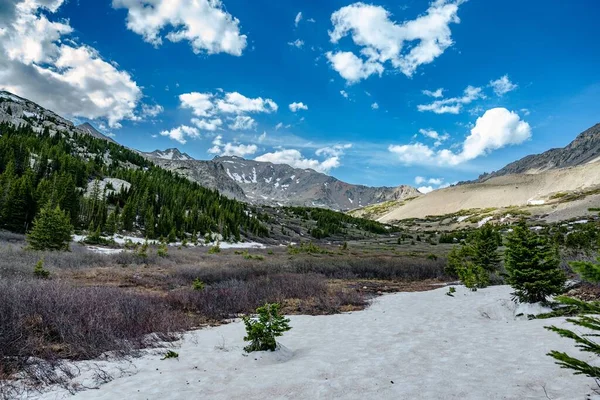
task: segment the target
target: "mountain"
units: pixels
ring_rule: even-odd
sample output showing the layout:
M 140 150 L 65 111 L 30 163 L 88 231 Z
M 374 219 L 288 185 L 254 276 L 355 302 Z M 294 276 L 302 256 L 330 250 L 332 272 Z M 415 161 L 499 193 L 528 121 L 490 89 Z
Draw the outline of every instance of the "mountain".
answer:
M 100 132 L 93 126 L 89 123 L 85 123 L 77 126 L 78 129 L 85 132 L 90 135 L 96 138 L 108 141 L 114 143 L 116 143 L 113 139 L 105 135 Z
M 0 122 L 9 122 L 16 126 L 25 125 L 31 126 L 35 132 L 41 133 L 47 128 L 52 135 L 58 132 L 76 132 L 86 134 L 113 143 L 117 144 L 112 138 L 108 137 L 100 132 L 90 124 L 86 123 L 76 126 L 70 121 L 49 110 L 45 109 L 32 101 L 25 99 L 5 91 L 0 91 Z
M 163 151 L 159 150 L 156 150 L 150 153 L 143 153 L 151 158 L 163 159 L 163 160 L 186 161 L 193 160 L 193 158 L 186 153 L 182 153 L 176 148 L 170 148 Z
M 372 204 L 392 200 L 400 200 L 421 195 L 416 189 L 410 186 L 388 187 L 371 187 L 346 183 L 328 175 L 309 169 L 297 169 L 285 164 L 276 164 L 243 159 L 235 156 L 217 157 L 208 161 L 186 159 L 182 160 L 166 159 L 155 152 L 144 154 L 164 168 L 178 173 L 203 186 L 216 189 L 227 196 L 254 204 L 319 207 L 337 210 L 347 210 Z
M 377 208 L 376 212 L 371 212 L 370 217 L 382 222 L 389 222 L 415 218 L 428 219 L 432 216 L 448 216 L 447 221 L 470 217 L 497 218 L 500 222 L 504 215 L 527 215 L 547 221 L 555 221 L 592 215 L 600 202 L 600 123 L 579 134 L 569 145 L 563 148 L 549 150 L 541 154 L 528 156 L 509 164 L 500 170 L 489 174 L 484 174 L 477 180 L 434 191 L 414 200 Z
M 488 174 L 484 174 L 479 177 L 478 181 L 484 181 L 494 177 L 512 174 L 537 174 L 545 171 L 562 168 L 577 166 L 600 161 L 600 123 L 599 123 L 579 134 L 570 144 L 563 148 L 559 148 L 551 149 L 543 153 L 534 155 L 530 155 L 509 164 L 497 171 Z

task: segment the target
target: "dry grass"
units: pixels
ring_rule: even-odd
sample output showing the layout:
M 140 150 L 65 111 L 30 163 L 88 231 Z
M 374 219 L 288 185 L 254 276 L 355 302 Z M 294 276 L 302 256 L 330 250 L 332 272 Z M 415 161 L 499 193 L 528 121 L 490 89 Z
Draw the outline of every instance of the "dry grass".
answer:
M 402 290 L 423 281 L 431 282 L 443 279 L 444 260 L 386 254 L 341 253 L 333 246 L 327 254 L 290 256 L 286 249 L 250 250 L 251 254 L 262 255 L 265 259 L 247 259 L 230 249 L 217 254 L 207 254 L 206 249 L 169 249 L 168 258 L 158 257 L 153 249 L 148 250 L 148 257 L 140 257 L 132 253 L 105 255 L 85 253 L 77 249 L 70 253 L 43 253 L 0 247 L 0 375 L 9 376 L 17 371 L 26 372 L 38 383 L 47 383 L 57 379 L 55 363 L 62 359 L 91 359 L 109 351 L 116 355 L 125 355 L 176 337 L 178 333 L 206 322 L 218 322 L 250 312 L 266 302 L 280 302 L 285 313 L 328 314 L 365 308 L 368 298 L 380 292 Z M 48 281 L 35 278 L 33 272 L 36 262 L 43 258 L 45 267 L 50 273 Z M 204 283 L 203 290 L 193 290 L 192 283 L 198 279 Z M 364 290 L 374 282 L 381 290 Z

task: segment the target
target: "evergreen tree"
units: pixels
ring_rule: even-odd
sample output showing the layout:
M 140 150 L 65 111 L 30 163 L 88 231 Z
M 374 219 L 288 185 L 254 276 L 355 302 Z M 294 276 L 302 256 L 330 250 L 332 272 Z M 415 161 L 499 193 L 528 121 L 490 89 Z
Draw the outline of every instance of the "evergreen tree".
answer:
M 35 250 L 68 250 L 68 248 L 73 228 L 70 222 L 69 216 L 57 206 L 54 208 L 49 204 L 40 210 L 39 215 L 35 218 L 31 232 L 26 236 L 30 246 Z
M 515 290 L 514 294 L 522 302 L 535 302 L 546 301 L 547 296 L 561 293 L 566 279 L 564 272 L 559 267 L 560 261 L 558 255 L 558 250 L 546 237 L 538 235 L 530 230 L 522 220 L 507 237 L 505 256 L 505 267 L 508 275 L 506 280 Z
M 600 357 L 600 345 L 589 338 L 600 336 L 600 318 L 596 315 L 600 314 L 600 302 L 585 302 L 577 299 L 561 296 L 556 299 L 561 303 L 570 307 L 574 307 L 580 310 L 585 314 L 575 318 L 566 319 L 567 321 L 577 326 L 591 331 L 591 333 L 585 334 L 579 334 L 567 329 L 561 328 L 555 326 L 545 327 L 549 330 L 558 333 L 560 336 L 574 340 L 578 348 L 585 352 L 592 353 Z M 582 374 L 597 380 L 600 379 L 600 367 L 592 365 L 582 360 L 577 359 L 565 353 L 554 350 L 547 354 L 555 359 L 557 364 L 563 368 L 572 369 L 576 375 Z
M 594 263 L 585 261 L 577 261 L 569 262 L 570 267 L 577 273 L 578 273 L 583 280 L 592 283 L 600 283 L 600 257 L 597 259 L 598 263 Z
M 487 223 L 474 233 L 471 243 L 473 251 L 473 262 L 478 266 L 482 268 L 489 273 L 496 272 L 500 264 L 501 258 L 498 249 L 501 243 L 501 236 L 491 224 Z

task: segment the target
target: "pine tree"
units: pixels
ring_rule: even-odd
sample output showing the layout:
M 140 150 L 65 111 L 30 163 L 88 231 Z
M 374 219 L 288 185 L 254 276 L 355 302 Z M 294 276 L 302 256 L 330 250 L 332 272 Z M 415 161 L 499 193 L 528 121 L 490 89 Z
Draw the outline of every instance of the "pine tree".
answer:
M 472 239 L 471 244 L 473 251 L 473 262 L 478 266 L 482 268 L 489 273 L 496 272 L 500 264 L 501 258 L 498 252 L 498 248 L 501 243 L 501 236 L 491 224 L 487 223 L 476 231 Z
M 540 236 L 528 229 L 523 220 L 507 237 L 505 256 L 505 267 L 508 275 L 506 280 L 515 290 L 514 294 L 522 302 L 534 303 L 546 301 L 547 296 L 562 293 L 566 279 L 564 272 L 559 267 L 560 262 L 557 249 L 546 237 Z
M 68 248 L 73 228 L 70 222 L 69 216 L 57 206 L 53 208 L 49 204 L 42 208 L 33 223 L 33 227 L 31 231 L 27 236 L 27 240 L 32 249 L 37 250 L 68 250 Z
M 576 318 L 567 319 L 567 321 L 579 327 L 585 328 L 593 332 L 588 334 L 578 334 L 568 329 L 558 328 L 556 326 L 544 327 L 549 330 L 558 333 L 560 336 L 574 340 L 578 348 L 585 352 L 590 352 L 600 357 L 600 345 L 589 338 L 592 337 L 598 337 L 600 332 L 600 318 L 594 315 L 600 314 L 600 302 L 585 302 L 578 299 L 560 296 L 557 301 L 568 306 L 577 308 L 587 315 L 582 315 Z M 600 379 L 600 367 L 591 365 L 588 363 L 570 356 L 566 353 L 553 350 L 548 355 L 554 358 L 557 364 L 563 368 L 572 369 L 576 375 L 583 374 L 596 379 Z
M 598 263 L 594 263 L 585 261 L 574 261 L 569 263 L 570 267 L 577 273 L 581 276 L 582 280 L 592 283 L 600 283 L 600 257 L 597 259 Z

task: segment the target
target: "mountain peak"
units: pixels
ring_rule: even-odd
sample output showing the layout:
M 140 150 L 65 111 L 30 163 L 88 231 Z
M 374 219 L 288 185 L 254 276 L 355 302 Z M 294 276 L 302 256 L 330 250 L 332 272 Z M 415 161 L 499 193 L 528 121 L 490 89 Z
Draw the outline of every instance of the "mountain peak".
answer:
M 101 139 L 115 143 L 116 143 L 113 139 L 102 133 L 96 129 L 93 125 L 88 122 L 78 125 L 76 128 L 96 138 Z
M 150 153 L 144 153 L 153 158 L 168 160 L 181 161 L 189 161 L 194 159 L 186 153 L 182 153 L 179 149 L 175 148 L 170 148 L 163 150 L 156 150 Z

